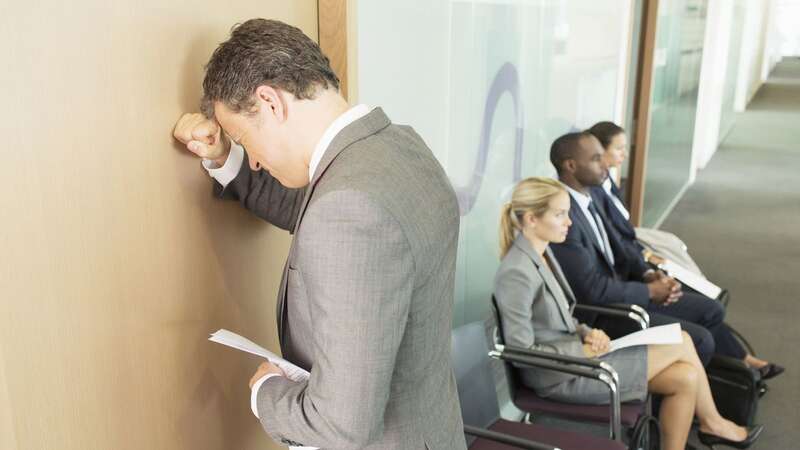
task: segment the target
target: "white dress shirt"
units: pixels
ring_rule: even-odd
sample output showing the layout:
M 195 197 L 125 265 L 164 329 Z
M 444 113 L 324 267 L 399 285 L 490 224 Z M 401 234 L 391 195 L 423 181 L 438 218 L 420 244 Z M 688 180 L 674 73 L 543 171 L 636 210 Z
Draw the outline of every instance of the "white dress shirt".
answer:
M 592 202 L 592 198 L 588 195 L 579 192 L 564 184 L 565 187 L 578 204 L 580 209 L 584 215 L 593 231 L 600 247 L 609 259 L 610 263 L 614 266 L 614 257 L 602 219 L 598 217 L 595 218 L 589 208 L 589 206 Z
M 372 109 L 366 105 L 360 104 L 349 109 L 334 120 L 324 132 L 313 150 L 309 164 L 309 183 L 313 178 L 316 170 L 324 154 L 336 136 L 347 126 L 369 113 Z M 244 159 L 244 148 L 232 141 L 229 155 L 222 167 L 216 167 L 213 161 L 204 159 L 201 164 L 215 180 L 225 188 L 238 174 Z M 269 378 L 280 375 L 274 374 L 268 374 L 257 380 L 251 389 L 251 409 L 256 418 L 260 417 L 257 407 L 257 395 L 260 388 Z
M 620 212 L 624 216 L 626 220 L 630 220 L 630 214 L 620 199 L 613 193 L 612 188 L 612 181 L 609 174 L 609 177 L 603 182 L 602 186 L 604 190 L 609 196 L 611 198 L 614 205 Z
M 360 104 L 349 109 L 332 122 L 323 134 L 314 149 L 311 156 L 309 164 L 309 183 L 312 179 L 317 167 L 329 145 L 342 129 L 369 113 L 372 109 L 365 104 Z M 241 146 L 235 143 L 231 142 L 231 147 L 229 155 L 223 166 L 217 168 L 212 160 L 203 160 L 201 165 L 208 171 L 209 175 L 216 179 L 224 188 L 237 176 L 243 162 L 244 150 Z

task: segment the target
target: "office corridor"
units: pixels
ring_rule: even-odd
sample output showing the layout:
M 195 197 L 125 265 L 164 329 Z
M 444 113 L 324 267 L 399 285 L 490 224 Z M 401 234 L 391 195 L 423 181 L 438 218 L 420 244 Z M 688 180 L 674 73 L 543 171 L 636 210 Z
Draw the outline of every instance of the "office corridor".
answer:
M 800 332 L 800 158 L 800 59 L 794 58 L 780 63 L 756 95 L 745 113 L 737 115 L 735 125 L 707 167 L 699 173 L 696 181 L 661 227 L 682 237 L 708 278 L 732 292 L 732 300 L 728 310 L 728 322 L 748 337 L 760 356 L 784 365 L 788 372 L 769 383 L 771 389 L 761 401 L 757 421 L 768 426 L 754 449 L 796 449 L 800 438 Z

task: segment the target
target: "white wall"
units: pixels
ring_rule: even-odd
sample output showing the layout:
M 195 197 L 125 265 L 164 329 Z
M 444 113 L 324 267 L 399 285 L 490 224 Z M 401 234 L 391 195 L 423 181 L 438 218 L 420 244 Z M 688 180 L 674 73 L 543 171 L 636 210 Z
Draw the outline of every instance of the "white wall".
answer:
M 764 71 L 764 62 L 767 37 L 769 26 L 769 20 L 772 0 L 746 0 L 745 5 L 745 15 L 744 28 L 742 32 L 742 47 L 735 102 L 735 109 L 740 112 L 745 110 L 748 104 L 766 78 Z
M 774 4 L 774 13 L 775 23 L 773 28 L 777 36 L 778 44 L 777 42 L 778 54 L 781 56 L 800 56 L 800 0 L 773 0 Z
M 703 168 L 711 158 L 717 149 L 725 83 L 724 82 L 729 60 L 734 4 L 731 0 L 710 0 L 708 6 L 702 65 L 701 69 L 692 157 L 692 166 L 690 174 L 690 181 L 694 180 L 697 170 Z

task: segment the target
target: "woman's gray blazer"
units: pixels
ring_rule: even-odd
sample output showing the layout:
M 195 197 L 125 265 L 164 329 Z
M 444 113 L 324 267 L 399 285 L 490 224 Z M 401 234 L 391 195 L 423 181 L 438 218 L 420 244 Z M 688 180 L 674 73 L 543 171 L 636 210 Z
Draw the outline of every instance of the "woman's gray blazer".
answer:
M 580 324 L 571 316 L 575 298 L 549 247 L 544 252 L 551 263 L 552 271 L 547 266 L 526 238 L 520 233 L 502 260 L 496 276 L 494 293 L 502 320 L 504 339 L 508 345 L 585 358 L 581 337 L 590 330 L 586 325 Z M 547 370 L 528 369 L 520 372 L 525 384 L 538 390 L 547 388 L 574 378 L 574 376 Z
M 582 346 L 582 338 L 591 328 L 577 322 L 572 315 L 576 299 L 562 271 L 549 247 L 544 252 L 551 268 L 546 265 L 527 239 L 520 234 L 502 260 L 495 279 L 495 294 L 502 322 L 505 342 L 509 345 L 580 357 L 585 357 Z M 525 368 L 520 373 L 523 384 L 534 389 L 539 395 L 557 400 L 590 404 L 607 404 L 609 398 L 607 388 L 598 381 L 543 369 Z M 618 372 L 620 381 L 618 388 L 623 401 L 642 400 L 647 396 L 647 346 L 638 346 L 623 349 L 601 356 L 600 360 L 609 363 Z

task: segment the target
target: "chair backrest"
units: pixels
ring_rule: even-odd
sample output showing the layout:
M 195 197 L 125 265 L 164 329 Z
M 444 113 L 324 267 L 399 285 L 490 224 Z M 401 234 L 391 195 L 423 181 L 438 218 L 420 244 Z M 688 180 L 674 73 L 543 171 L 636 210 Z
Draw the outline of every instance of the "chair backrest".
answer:
M 486 428 L 496 422 L 500 417 L 499 409 L 494 379 L 493 380 L 483 322 L 474 322 L 456 328 L 452 333 L 452 348 L 451 357 L 456 379 L 464 424 L 478 427 Z
M 494 344 L 504 345 L 505 343 L 501 317 L 499 307 L 495 296 L 492 294 L 491 301 L 491 309 L 495 324 L 495 329 L 493 334 Z M 514 399 L 518 387 L 521 382 L 519 379 L 519 374 L 513 364 L 509 362 L 503 361 L 504 371 L 508 386 L 509 394 L 512 400 Z
M 491 309 L 496 326 L 497 329 L 494 337 L 495 341 L 495 344 L 504 344 L 504 335 L 503 328 L 501 320 L 500 312 L 496 297 L 492 294 L 491 301 Z

